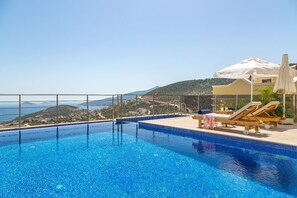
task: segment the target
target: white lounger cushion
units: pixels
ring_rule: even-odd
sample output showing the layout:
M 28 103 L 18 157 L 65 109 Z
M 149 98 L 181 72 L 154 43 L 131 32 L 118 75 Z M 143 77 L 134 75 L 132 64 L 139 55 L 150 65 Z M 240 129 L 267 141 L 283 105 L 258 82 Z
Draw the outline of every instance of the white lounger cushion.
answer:
M 261 104 L 261 102 L 251 102 L 249 103 L 237 111 L 230 115 L 222 114 L 220 114 L 210 113 L 215 116 L 215 118 L 225 119 L 227 120 L 231 120 L 238 115 L 244 111 L 248 108 L 255 105 L 260 106 Z M 199 117 L 203 118 L 204 115 L 200 114 L 194 116 Z M 205 115 L 207 115 L 206 113 Z

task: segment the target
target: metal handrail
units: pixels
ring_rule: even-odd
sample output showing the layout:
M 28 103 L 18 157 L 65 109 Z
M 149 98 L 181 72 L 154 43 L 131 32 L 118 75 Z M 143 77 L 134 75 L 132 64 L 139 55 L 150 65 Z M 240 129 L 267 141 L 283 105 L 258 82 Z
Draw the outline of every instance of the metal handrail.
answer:
M 158 112 L 158 106 L 163 106 L 163 110 L 162 114 L 172 112 L 176 113 L 176 109 L 179 109 L 179 113 L 185 112 L 186 114 L 187 109 L 194 110 L 192 105 L 187 105 L 187 101 L 184 100 L 193 96 L 192 100 L 198 101 L 195 108 L 206 108 L 200 105 L 205 103 L 205 100 L 209 100 L 202 97 L 211 97 L 210 105 L 209 108 L 218 109 L 218 105 L 220 105 L 220 99 L 231 104 L 234 100 L 235 108 L 236 109 L 239 103 L 239 101 L 245 98 L 249 98 L 249 95 L 215 95 L 207 94 L 203 95 L 199 94 L 198 95 L 188 94 L 183 95 L 175 94 L 69 94 L 71 93 L 63 94 L 54 94 L 50 93 L 34 94 L 14 94 L 2 93 L 0 96 L 0 103 L 7 103 L 11 102 L 13 107 L 9 108 L 6 106 L 0 106 L 0 116 L 2 117 L 13 115 L 19 115 L 14 119 L 18 121 L 18 128 L 23 127 L 22 116 L 26 114 L 21 110 L 56 107 L 56 112 L 55 121 L 57 125 L 61 123 L 60 108 L 59 110 L 60 105 L 70 102 L 79 102 L 86 103 L 86 122 L 90 122 L 94 118 L 91 114 L 92 112 L 90 102 L 108 98 L 112 101 L 110 105 L 112 109 L 111 116 L 112 120 L 126 116 L 130 116 L 126 110 L 125 102 L 127 99 L 123 96 L 135 96 L 128 100 L 135 100 L 135 110 L 131 109 L 133 115 L 134 112 L 136 117 L 138 114 L 139 102 L 143 100 L 151 102 L 151 115 L 155 116 L 156 112 Z M 55 104 L 49 106 L 44 105 L 34 107 L 23 105 L 24 102 L 46 103 L 50 102 Z M 19 109 L 17 114 L 9 113 L 5 114 L 1 113 L 1 110 L 8 110 L 11 109 Z M 44 99 L 45 100 L 34 98 L 35 97 L 52 97 L 48 100 Z M 293 96 L 293 103 L 296 104 L 296 99 L 295 95 L 288 95 L 287 97 Z M 65 97 L 82 97 L 82 99 L 78 99 L 64 98 Z M 294 107 L 294 116 L 297 112 L 296 107 Z M 5 100 L 1 101 L 1 97 L 5 97 Z M 97 99 L 91 97 L 101 97 Z M 147 96 L 147 98 L 141 97 L 143 96 Z M 13 97 L 10 101 L 9 97 Z M 171 99 L 169 97 L 177 97 Z M 174 110 L 173 110 L 172 105 L 174 105 Z M 27 97 L 33 97 L 31 99 Z

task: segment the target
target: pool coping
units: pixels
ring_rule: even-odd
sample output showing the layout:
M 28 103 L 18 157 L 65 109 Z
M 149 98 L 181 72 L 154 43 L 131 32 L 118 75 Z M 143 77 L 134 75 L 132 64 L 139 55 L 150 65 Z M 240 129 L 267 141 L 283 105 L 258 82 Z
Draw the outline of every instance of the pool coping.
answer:
M 187 115 L 181 114 L 161 114 L 159 115 L 145 116 L 129 117 L 121 118 L 117 118 L 116 121 L 117 124 L 127 122 L 137 122 L 141 121 L 150 120 L 161 119 L 168 118 L 183 117 Z
M 296 153 L 296 157 L 297 155 L 297 146 L 284 143 L 279 143 L 271 141 L 250 139 L 242 137 L 236 137 L 229 135 L 213 133 L 207 131 L 203 131 L 199 130 L 189 129 L 164 125 L 153 123 L 148 123 L 144 121 L 137 122 L 139 123 L 139 127 L 151 129 L 149 130 L 170 130 L 168 131 L 175 133 L 173 132 L 190 133 L 195 134 L 201 137 L 216 138 L 218 138 L 223 140 L 232 141 L 245 144 L 251 144 L 257 146 L 265 147 L 270 148 L 282 150 Z

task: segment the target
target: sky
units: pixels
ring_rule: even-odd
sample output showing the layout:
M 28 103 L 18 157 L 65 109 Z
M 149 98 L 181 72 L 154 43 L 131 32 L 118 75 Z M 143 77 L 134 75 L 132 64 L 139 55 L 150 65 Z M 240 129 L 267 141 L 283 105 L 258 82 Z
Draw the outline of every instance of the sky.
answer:
M 283 53 L 289 53 L 289 62 L 297 62 L 297 0 L 289 0 L 171 0 L 62 0 L 32 0 L 28 1 L 18 0 L 0 0 L 0 93 L 96 93 L 107 94 L 126 93 L 137 90 L 142 90 L 186 80 L 201 79 L 213 77 L 214 72 L 252 56 L 258 57 L 279 64 Z

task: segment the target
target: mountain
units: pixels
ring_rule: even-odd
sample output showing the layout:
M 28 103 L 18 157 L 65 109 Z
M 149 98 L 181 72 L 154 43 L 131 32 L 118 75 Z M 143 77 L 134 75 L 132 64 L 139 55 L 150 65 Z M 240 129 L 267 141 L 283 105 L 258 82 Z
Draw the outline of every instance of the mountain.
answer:
M 36 104 L 31 102 L 25 101 L 26 102 L 22 102 L 22 106 L 27 106 L 25 107 L 30 106 L 36 106 Z
M 212 86 L 215 85 L 224 85 L 232 83 L 235 80 L 229 79 L 212 78 L 208 78 L 206 79 L 192 80 L 182 81 L 167 85 L 167 86 L 160 87 L 146 94 L 147 95 L 156 94 L 163 95 L 161 94 L 184 95 L 189 95 L 194 94 L 192 95 L 201 94 L 212 94 Z
M 154 90 L 160 88 L 157 86 L 150 89 L 137 91 L 136 91 L 128 93 L 122 95 L 122 100 L 123 102 L 127 100 L 129 100 L 135 98 L 135 95 L 144 95 Z M 112 98 L 110 97 L 107 98 L 99 100 L 90 101 L 89 104 L 91 106 L 107 106 L 112 105 Z M 85 106 L 87 105 L 86 101 L 85 103 L 79 104 Z M 114 102 L 116 103 L 116 98 L 114 98 Z
M 55 118 L 57 113 L 57 111 L 56 107 L 51 107 L 40 111 L 23 116 L 22 117 L 23 120 L 25 120 L 28 118 L 40 118 L 44 119 L 49 118 Z M 59 116 L 68 116 L 73 113 L 76 113 L 81 111 L 85 111 L 87 110 L 82 110 L 77 107 L 69 105 L 60 105 L 58 106 L 59 110 Z
M 22 123 L 23 124 L 35 125 L 46 124 L 55 124 L 56 122 L 57 115 L 57 111 L 56 107 L 50 107 L 48 108 L 34 113 L 28 114 L 26 115 L 21 117 Z M 69 105 L 59 105 L 58 108 L 59 108 L 59 112 L 58 116 L 59 120 L 60 123 L 67 122 L 71 122 L 87 120 L 87 110 L 81 109 L 77 107 Z M 17 126 L 18 124 L 18 118 L 15 119 L 7 122 L 2 123 L 4 127 L 5 126 Z M 95 119 L 99 119 L 101 118 L 97 118 Z
M 159 86 L 156 86 L 150 89 L 138 91 L 136 91 L 128 93 L 126 94 L 139 95 L 143 95 L 148 93 L 154 90 L 159 88 Z

